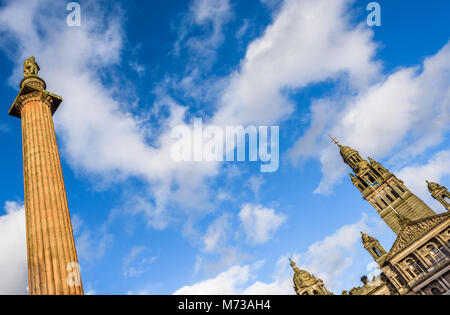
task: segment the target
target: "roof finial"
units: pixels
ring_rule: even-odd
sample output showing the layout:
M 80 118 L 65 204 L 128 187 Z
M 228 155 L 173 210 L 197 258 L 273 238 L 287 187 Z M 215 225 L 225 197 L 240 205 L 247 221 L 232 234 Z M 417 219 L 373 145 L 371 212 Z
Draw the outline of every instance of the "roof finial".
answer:
M 335 144 L 339 146 L 340 148 L 341 146 L 341 145 L 337 140 L 337 138 L 333 137 L 330 135 L 329 136 Z
M 289 257 L 290 264 L 292 268 L 295 268 L 296 267 L 296 263 L 290 258 Z

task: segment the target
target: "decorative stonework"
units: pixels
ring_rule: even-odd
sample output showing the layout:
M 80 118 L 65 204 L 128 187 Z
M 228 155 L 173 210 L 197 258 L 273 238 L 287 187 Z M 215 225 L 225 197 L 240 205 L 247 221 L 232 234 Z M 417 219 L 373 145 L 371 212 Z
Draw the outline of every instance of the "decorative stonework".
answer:
M 25 105 L 31 102 L 36 101 L 41 101 L 47 105 L 50 109 L 52 115 L 55 113 L 62 101 L 62 98 L 56 95 L 38 87 L 29 85 L 27 84 L 22 87 L 19 93 L 9 111 L 8 114 L 17 118 L 21 118 L 22 114 L 22 110 Z
M 446 221 L 450 216 L 449 212 L 442 214 L 427 218 L 412 222 L 406 225 L 394 243 L 389 253 L 389 260 L 393 257 L 412 244 L 430 231 L 435 227 Z

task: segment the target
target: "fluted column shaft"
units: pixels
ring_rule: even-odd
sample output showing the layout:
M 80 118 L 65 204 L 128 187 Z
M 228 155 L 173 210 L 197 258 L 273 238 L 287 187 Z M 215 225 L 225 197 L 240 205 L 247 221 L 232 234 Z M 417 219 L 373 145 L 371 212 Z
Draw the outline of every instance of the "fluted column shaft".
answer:
M 83 294 L 76 251 L 59 154 L 55 134 L 50 101 L 45 98 L 45 91 L 27 94 L 22 97 L 22 106 L 21 111 L 23 146 L 24 180 L 27 238 L 29 294 L 48 295 L 74 295 Z

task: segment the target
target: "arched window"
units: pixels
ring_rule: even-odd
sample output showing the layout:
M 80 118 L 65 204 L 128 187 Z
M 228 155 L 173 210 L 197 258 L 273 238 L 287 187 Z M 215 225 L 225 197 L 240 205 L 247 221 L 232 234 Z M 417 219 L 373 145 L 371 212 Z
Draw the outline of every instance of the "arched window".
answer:
M 387 207 L 388 205 L 388 203 L 383 199 L 385 198 L 381 198 L 381 200 Z
M 366 189 L 360 184 L 358 184 L 358 186 L 362 192 L 363 191 Z
M 314 295 L 319 295 L 319 294 L 315 289 L 313 292 Z
M 369 173 L 368 178 L 370 182 L 370 183 L 374 183 L 375 181 L 375 180 L 372 175 L 370 175 Z
M 400 185 L 397 185 L 397 187 L 402 193 L 406 193 L 405 192 Z
M 372 248 L 373 252 L 378 256 L 376 257 L 381 257 L 381 255 L 379 251 L 374 247 Z

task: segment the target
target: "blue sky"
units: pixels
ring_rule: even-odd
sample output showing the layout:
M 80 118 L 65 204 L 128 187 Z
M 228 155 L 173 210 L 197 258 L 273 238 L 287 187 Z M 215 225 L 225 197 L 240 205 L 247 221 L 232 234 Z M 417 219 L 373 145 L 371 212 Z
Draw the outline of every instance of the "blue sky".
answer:
M 6 114 L 17 93 L 23 59 L 35 55 L 49 90 L 65 98 L 54 118 L 85 292 L 93 294 L 209 294 L 294 294 L 288 256 L 323 280 L 336 294 L 359 284 L 359 277 L 370 272 L 371 259 L 359 242 L 361 229 L 378 238 L 387 250 L 396 238 L 349 180 L 349 168 L 342 162 L 337 148 L 326 135 L 331 133 L 366 156 L 377 159 L 402 179 L 408 187 L 439 213 L 445 210 L 429 196 L 425 183 L 426 178 L 450 187 L 449 123 L 450 119 L 450 35 L 447 15 L 450 4 L 441 0 L 419 1 L 381 1 L 382 26 L 370 28 L 366 23 L 368 0 L 262 0 L 240 1 L 225 0 L 157 1 L 80 1 L 82 16 L 81 27 L 67 27 L 66 1 L 36 0 L 0 1 L 0 91 L 5 115 L 0 115 L 1 162 L 0 217 L 0 293 L 26 293 L 26 263 L 20 121 Z M 275 173 L 260 173 L 259 162 L 175 163 L 170 156 L 172 127 L 191 124 L 196 116 L 214 125 L 280 125 L 280 167 Z

